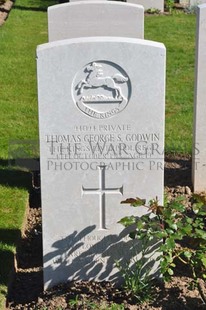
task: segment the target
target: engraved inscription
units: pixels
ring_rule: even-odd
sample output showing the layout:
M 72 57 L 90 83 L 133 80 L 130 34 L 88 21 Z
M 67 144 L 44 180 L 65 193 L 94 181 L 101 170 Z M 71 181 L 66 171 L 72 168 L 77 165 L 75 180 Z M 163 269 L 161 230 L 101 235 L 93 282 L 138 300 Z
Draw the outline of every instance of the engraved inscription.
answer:
M 96 61 L 88 64 L 81 70 L 77 74 L 74 79 L 72 87 L 73 91 L 73 97 L 76 104 L 79 109 L 84 113 L 94 118 L 103 119 L 111 117 L 120 112 L 125 108 L 128 103 L 130 97 L 131 89 L 131 84 L 129 78 L 122 68 L 115 64 L 107 61 Z
M 99 196 L 99 202 L 100 216 L 100 220 L 99 229 L 102 230 L 106 229 L 105 216 L 105 195 L 108 194 L 123 194 L 123 186 L 119 188 L 106 188 L 105 183 L 105 166 L 98 166 L 99 170 L 99 188 L 84 188 L 82 185 L 82 194 L 98 194 Z
M 98 170 L 100 166 L 106 166 L 105 170 L 111 170 L 115 171 L 120 170 L 127 171 L 148 169 L 151 170 L 163 170 L 164 168 L 161 160 L 165 150 L 161 144 L 162 137 L 159 132 L 134 132 L 132 124 L 104 124 L 100 123 L 93 125 L 85 124 L 77 125 L 72 128 L 72 134 L 67 132 L 63 134 L 49 134 L 44 137 L 48 148 L 48 155 L 47 168 L 51 171 L 57 171 L 64 170 L 68 171 L 75 170 Z

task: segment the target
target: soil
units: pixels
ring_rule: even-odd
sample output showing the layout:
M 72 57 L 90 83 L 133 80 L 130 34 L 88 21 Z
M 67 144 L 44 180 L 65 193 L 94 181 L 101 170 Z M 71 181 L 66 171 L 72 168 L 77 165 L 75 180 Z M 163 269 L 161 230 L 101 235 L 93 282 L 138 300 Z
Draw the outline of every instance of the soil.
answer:
M 180 310 L 197 309 L 206 309 L 196 289 L 190 290 L 189 287 L 191 280 L 189 271 L 182 265 L 178 264 L 171 282 L 164 285 L 162 282 L 156 282 L 154 287 L 151 291 L 152 301 L 141 305 L 137 305 L 132 298 L 123 291 L 114 287 L 108 282 L 103 282 L 99 283 L 93 282 L 72 282 L 60 285 L 43 293 L 42 249 L 41 211 L 40 198 L 39 178 L 37 174 L 33 176 L 33 188 L 30 194 L 30 205 L 28 210 L 26 226 L 21 239 L 17 247 L 17 251 L 15 259 L 15 271 L 9 286 L 7 304 L 8 309 L 93 309 L 102 309 L 103 305 L 107 305 L 107 309 L 113 303 L 124 305 L 122 309 L 139 310 L 155 309 L 158 310 L 162 309 L 171 310 L 176 309 Z M 191 204 L 192 185 L 191 182 L 191 158 L 187 157 L 176 157 L 175 159 L 171 157 L 166 157 L 165 168 L 165 188 L 170 198 L 184 195 L 186 204 L 189 208 Z M 78 301 L 74 306 L 70 305 L 69 301 L 77 299 L 78 297 Z M 206 286 L 203 282 L 203 289 L 206 290 Z M 98 306 L 94 307 L 94 303 Z

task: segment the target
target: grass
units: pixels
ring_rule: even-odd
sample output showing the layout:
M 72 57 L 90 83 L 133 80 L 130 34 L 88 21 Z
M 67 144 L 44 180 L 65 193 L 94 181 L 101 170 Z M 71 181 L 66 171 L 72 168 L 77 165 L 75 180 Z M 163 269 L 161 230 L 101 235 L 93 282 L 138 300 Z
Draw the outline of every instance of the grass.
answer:
M 36 71 L 35 54 L 36 46 L 47 41 L 47 18 L 46 9 L 48 5 L 55 4 L 53 0 L 17 0 L 6 23 L 0 29 L 0 84 L 1 88 L 0 105 L 1 109 L 0 118 L 0 235 L 0 308 L 3 309 L 9 273 L 12 267 L 13 254 L 15 249 L 15 243 L 20 234 L 29 191 L 31 187 L 31 177 L 28 171 L 13 170 L 8 167 L 8 148 L 11 140 L 38 140 L 38 132 Z M 145 38 L 164 43 L 167 49 L 167 83 L 166 106 L 166 152 L 178 152 L 191 153 L 192 147 L 192 124 L 193 102 L 194 68 L 194 47 L 195 19 L 194 15 L 174 14 L 170 16 L 145 16 Z
M 25 212 L 25 202 L 27 201 L 28 195 L 26 189 L 19 188 L 20 183 L 19 182 L 18 187 L 14 186 L 2 185 L 0 187 L 0 262 L 1 260 L 0 269 L 0 309 L 4 309 L 3 305 L 5 304 L 6 289 L 9 278 L 10 273 L 12 269 L 13 263 L 13 255 L 15 251 L 15 244 L 17 240 L 20 236 L 20 231 Z M 16 175 L 16 181 L 20 182 L 18 176 Z M 12 177 L 12 182 L 14 182 L 13 177 L 15 178 L 14 174 Z
M 161 42 L 165 44 L 167 51 L 167 70 L 166 75 L 167 79 L 166 96 L 166 125 L 165 144 L 166 152 L 172 153 L 192 153 L 192 136 L 193 114 L 194 79 L 195 47 L 195 25 L 196 15 L 187 15 L 175 12 L 171 15 L 155 16 L 147 16 L 145 22 L 145 39 L 147 39 Z
M 1 132 L 5 133 L 0 138 L 0 143 L 3 148 L 0 148 L 0 158 L 7 158 L 7 146 L 9 140 L 37 139 L 38 135 L 37 109 L 36 82 L 36 74 L 35 51 L 37 45 L 47 41 L 47 26 L 46 13 L 43 11 L 36 11 L 35 8 L 28 10 L 22 1 L 17 1 L 16 6 L 12 11 L 8 20 L 5 25 L 1 28 L 0 35 L 1 48 L 0 49 L 1 71 L 1 112 L 0 116 Z

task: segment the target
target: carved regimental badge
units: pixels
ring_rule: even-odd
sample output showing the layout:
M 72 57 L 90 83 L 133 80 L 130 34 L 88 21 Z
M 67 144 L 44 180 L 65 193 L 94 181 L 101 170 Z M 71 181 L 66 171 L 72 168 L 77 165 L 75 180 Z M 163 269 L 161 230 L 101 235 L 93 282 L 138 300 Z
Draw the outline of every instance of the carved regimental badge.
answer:
M 77 73 L 74 79 L 73 84 L 73 96 L 75 103 L 80 110 L 84 113 L 94 118 L 103 119 L 111 117 L 120 112 L 125 108 L 128 103 L 130 97 L 131 89 L 131 84 L 128 76 L 124 70 L 119 66 L 111 62 L 107 61 L 96 61 L 88 64 L 81 70 Z

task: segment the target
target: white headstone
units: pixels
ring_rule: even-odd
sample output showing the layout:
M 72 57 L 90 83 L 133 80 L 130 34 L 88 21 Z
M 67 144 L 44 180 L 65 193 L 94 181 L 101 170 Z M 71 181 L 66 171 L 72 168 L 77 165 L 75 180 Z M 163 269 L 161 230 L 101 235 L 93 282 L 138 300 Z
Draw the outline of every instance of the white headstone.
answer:
M 195 89 L 194 112 L 194 130 L 193 135 L 194 139 L 193 148 L 193 181 L 194 191 L 206 191 L 206 4 L 201 4 L 203 5 L 198 6 L 197 15 L 197 21 L 196 44 L 196 70 Z
M 127 0 L 122 3 L 131 3 L 143 6 L 145 11 L 151 8 L 154 8 L 160 10 L 162 13 L 164 10 L 164 0 Z M 72 2 L 81 1 L 79 0 L 70 0 L 70 4 Z M 81 0 L 82 1 L 89 1 L 87 0 Z M 98 1 L 103 1 L 101 0 L 95 0 Z M 96 1 L 94 0 L 89 0 L 91 1 Z M 120 1 L 117 2 L 121 2 L 121 0 Z
M 108 1 L 106 0 L 71 0 L 69 1 L 70 3 L 75 2 L 79 2 L 82 1 L 80 2 L 84 1 L 82 2 L 86 1 L 88 2 L 89 1 Z M 107 0 L 110 1 L 112 0 Z M 117 1 L 120 2 L 122 1 Z M 117 0 L 113 0 L 115 1 Z
M 139 196 L 148 200 L 157 196 L 162 204 L 163 199 L 164 147 L 164 109 L 165 87 L 165 48 L 163 44 L 139 39 L 101 37 L 103 38 L 83 38 L 53 42 L 37 47 L 39 112 L 42 204 L 43 221 L 44 280 L 45 289 L 65 280 L 89 280 L 118 282 L 120 277 L 114 260 L 126 260 L 137 251 L 141 251 L 138 244 L 135 248 L 133 241 L 126 237 L 127 233 L 118 222 L 122 217 L 133 214 L 139 215 L 145 213 L 145 207 L 135 208 L 119 203 L 127 198 Z M 155 252 L 151 259 L 156 259 Z M 152 272 L 156 271 L 154 266 Z
M 206 3 L 206 0 L 190 0 L 189 3 L 190 1 L 190 5 L 191 7 L 200 5 Z
M 142 5 L 143 6 L 145 11 L 151 8 L 154 8 L 160 10 L 162 12 L 164 12 L 164 0 L 127 0 L 127 3 L 131 3 L 139 5 Z
M 103 36 L 109 36 L 139 38 L 144 39 L 144 8 L 141 6 L 112 1 L 82 1 L 84 2 L 68 3 L 52 6 L 48 8 L 48 24 L 49 42 L 53 41 L 80 37 Z

